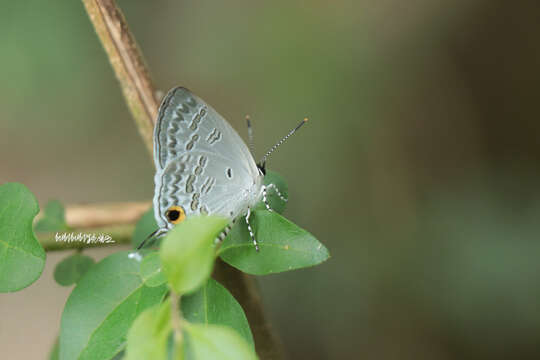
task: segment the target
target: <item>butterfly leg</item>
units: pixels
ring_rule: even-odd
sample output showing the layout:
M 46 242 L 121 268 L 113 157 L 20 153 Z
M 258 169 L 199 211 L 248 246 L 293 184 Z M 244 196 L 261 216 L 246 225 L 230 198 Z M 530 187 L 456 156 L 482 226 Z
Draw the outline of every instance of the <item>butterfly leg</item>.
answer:
M 222 243 L 232 229 L 232 225 L 230 224 L 228 224 L 225 228 L 218 236 L 215 240 L 215 244 Z M 234 219 L 233 222 L 234 224 Z
M 276 185 L 272 183 L 268 185 L 265 190 L 269 190 L 273 189 L 274 191 L 283 202 L 287 202 L 289 200 L 283 196 Z
M 263 201 L 265 205 L 267 210 L 269 211 L 273 211 L 268 202 L 267 195 L 267 188 L 264 184 L 262 187 L 262 191 Z
M 251 211 L 249 207 L 248 209 L 245 218 L 250 236 L 252 240 L 254 245 L 257 252 L 259 251 L 259 247 L 251 226 L 249 220 L 250 214 L 251 216 Z

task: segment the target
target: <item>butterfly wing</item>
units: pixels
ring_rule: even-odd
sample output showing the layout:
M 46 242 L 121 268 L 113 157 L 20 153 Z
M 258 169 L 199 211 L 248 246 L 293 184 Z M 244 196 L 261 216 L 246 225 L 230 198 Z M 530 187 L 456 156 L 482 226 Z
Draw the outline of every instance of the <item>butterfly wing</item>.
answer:
M 215 214 L 231 217 L 236 217 L 257 194 L 261 179 L 256 164 L 247 147 L 235 130 L 229 125 L 227 121 L 210 106 L 185 88 L 178 87 L 171 90 L 164 99 L 160 107 L 158 118 L 154 132 L 154 160 L 156 165 L 154 207 L 156 219 L 160 227 L 171 227 L 165 216 L 165 212 L 172 206 L 182 206 L 187 216 L 194 214 Z

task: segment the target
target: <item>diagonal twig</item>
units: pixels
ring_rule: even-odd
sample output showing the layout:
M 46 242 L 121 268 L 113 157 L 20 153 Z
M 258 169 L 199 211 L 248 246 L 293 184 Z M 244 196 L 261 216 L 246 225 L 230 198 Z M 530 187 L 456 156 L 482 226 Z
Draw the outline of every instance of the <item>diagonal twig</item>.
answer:
M 152 134 L 159 104 L 154 86 L 145 63 L 132 34 L 129 30 L 125 19 L 113 0 L 83 0 L 88 15 L 101 41 L 121 86 L 123 94 L 145 144 L 151 154 L 153 149 L 152 140 Z

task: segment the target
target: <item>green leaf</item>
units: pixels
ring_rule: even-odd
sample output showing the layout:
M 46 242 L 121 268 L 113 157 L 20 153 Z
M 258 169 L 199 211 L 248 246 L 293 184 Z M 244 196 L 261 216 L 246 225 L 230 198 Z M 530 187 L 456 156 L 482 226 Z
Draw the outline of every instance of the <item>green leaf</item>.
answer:
M 54 277 L 57 283 L 63 286 L 69 286 L 78 282 L 79 280 L 95 262 L 91 257 L 78 253 L 73 254 L 64 259 L 56 265 L 54 272 Z
M 58 360 L 59 358 L 59 339 L 57 338 L 49 354 L 49 360 Z
M 171 319 L 171 309 L 170 298 L 165 301 L 146 310 L 138 316 L 129 331 L 127 337 L 126 360 L 145 360 L 149 359 L 156 360 L 167 360 L 167 345 L 169 336 L 172 330 Z
M 222 325 L 229 326 L 241 335 L 254 350 L 254 343 L 252 334 L 247 319 L 241 306 L 226 288 L 211 278 L 210 278 L 206 284 L 193 294 L 182 297 L 181 304 L 181 308 L 185 319 L 193 323 L 198 323 L 214 325 Z
M 38 232 L 45 232 L 66 231 L 68 227 L 65 220 L 65 211 L 63 206 L 61 202 L 56 200 L 50 200 L 45 206 L 43 213 L 43 217 L 36 222 L 34 229 Z
M 215 258 L 215 249 L 213 245 L 216 238 L 228 223 L 228 219 L 212 216 L 195 216 L 188 218 L 173 228 L 168 234 L 163 241 L 160 249 L 160 253 L 163 269 L 167 277 L 169 283 L 176 292 L 180 294 L 185 294 L 196 289 L 203 284 L 210 275 L 212 270 Z
M 132 238 L 132 244 L 133 248 L 137 248 L 140 244 L 143 241 L 153 232 L 158 228 L 154 215 L 152 206 L 148 211 L 144 213 L 137 223 L 134 230 Z
M 141 276 L 146 286 L 152 287 L 161 285 L 167 281 L 166 277 L 162 270 L 160 256 L 158 252 L 152 252 L 143 258 L 140 269 Z
M 32 228 L 32 222 L 39 210 L 38 204 L 34 196 L 24 185 L 17 183 L 8 183 L 0 186 L 0 292 L 10 292 L 19 290 L 28 286 L 38 279 L 44 268 L 46 255 L 44 250 L 34 235 Z
M 267 172 L 264 178 L 263 183 L 267 186 L 274 184 L 278 189 L 282 196 L 286 199 L 288 199 L 288 188 L 287 184 L 282 176 L 275 172 L 267 170 Z M 271 188 L 267 190 L 267 199 L 270 206 L 275 212 L 282 214 L 286 208 L 287 202 L 283 201 L 277 194 L 277 192 Z M 254 208 L 254 210 L 265 210 L 266 208 L 265 204 L 261 200 Z
M 257 359 L 255 352 L 242 337 L 229 327 L 214 325 L 208 325 L 184 323 L 187 335 L 185 344 L 187 359 L 190 360 L 250 360 Z
M 80 280 L 72 292 L 67 301 L 62 315 L 60 337 L 60 359 L 64 360 L 79 359 L 111 359 L 124 348 L 128 330 L 137 316 L 146 309 L 160 302 L 167 290 L 165 285 L 158 287 L 146 287 L 139 273 L 140 262 L 134 258 L 130 258 L 128 252 L 118 252 L 102 260 L 90 268 Z
M 329 258 L 329 253 L 325 246 L 309 233 L 275 212 L 271 212 L 264 210 L 256 210 L 250 220 L 261 251 L 256 251 L 248 233 L 245 220 L 238 221 L 224 241 L 218 252 L 222 259 L 229 264 L 246 273 L 257 275 L 264 275 L 317 265 Z
M 121 351 L 112 358 L 111 360 L 123 360 L 125 357 L 125 350 L 124 350 L 122 351 Z

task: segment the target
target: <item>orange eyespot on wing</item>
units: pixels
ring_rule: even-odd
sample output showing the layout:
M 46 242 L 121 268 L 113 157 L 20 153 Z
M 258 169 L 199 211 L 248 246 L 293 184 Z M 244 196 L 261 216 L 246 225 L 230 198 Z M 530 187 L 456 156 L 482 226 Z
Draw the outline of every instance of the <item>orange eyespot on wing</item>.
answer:
M 183 221 L 186 217 L 184 209 L 180 206 L 171 206 L 165 213 L 165 215 L 168 221 L 173 224 L 177 224 Z

